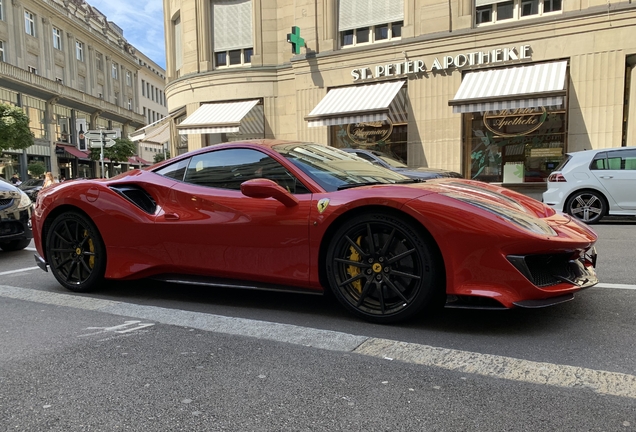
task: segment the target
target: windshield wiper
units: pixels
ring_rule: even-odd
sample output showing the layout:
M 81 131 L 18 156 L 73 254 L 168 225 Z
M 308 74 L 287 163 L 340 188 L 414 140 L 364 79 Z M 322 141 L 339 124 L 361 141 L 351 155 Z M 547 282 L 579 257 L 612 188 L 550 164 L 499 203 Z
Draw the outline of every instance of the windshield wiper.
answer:
M 421 180 L 413 179 L 408 179 L 399 181 L 392 183 L 382 182 L 378 181 L 347 184 L 340 185 L 336 190 L 341 190 L 358 187 L 374 185 L 386 185 L 401 184 L 405 184 L 417 182 Z

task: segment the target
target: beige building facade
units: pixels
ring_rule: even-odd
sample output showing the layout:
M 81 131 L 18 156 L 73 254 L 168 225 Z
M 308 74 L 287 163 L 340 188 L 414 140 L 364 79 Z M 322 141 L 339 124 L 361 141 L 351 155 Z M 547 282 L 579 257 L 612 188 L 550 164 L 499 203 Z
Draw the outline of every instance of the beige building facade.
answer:
M 611 2 L 592 0 L 504 0 L 380 0 L 372 2 L 353 0 L 267 0 L 197 1 L 164 0 L 167 58 L 167 100 L 172 122 L 173 155 L 227 140 L 258 137 L 308 141 L 339 147 L 358 147 L 378 150 L 403 160 L 411 167 L 425 166 L 461 172 L 465 177 L 500 183 L 541 186 L 567 153 L 584 149 L 617 147 L 636 143 L 636 85 L 632 85 L 636 60 L 636 5 L 628 1 Z M 305 40 L 297 55 L 287 40 L 299 34 Z M 237 29 L 225 28 L 228 21 Z
M 83 135 L 88 130 L 101 128 L 115 130 L 123 137 L 145 123 L 145 118 L 136 112 L 139 102 L 137 79 L 138 66 L 134 49 L 123 36 L 123 31 L 98 10 L 81 0 L 71 2 L 62 0 L 0 0 L 0 101 L 21 107 L 29 117 L 35 143 L 24 151 L 7 150 L 0 155 L 0 175 L 8 178 L 16 172 L 23 180 L 28 177 L 28 164 L 40 162 L 57 177 L 99 177 L 99 165 L 88 158 L 89 142 Z M 112 171 L 127 169 L 123 164 Z

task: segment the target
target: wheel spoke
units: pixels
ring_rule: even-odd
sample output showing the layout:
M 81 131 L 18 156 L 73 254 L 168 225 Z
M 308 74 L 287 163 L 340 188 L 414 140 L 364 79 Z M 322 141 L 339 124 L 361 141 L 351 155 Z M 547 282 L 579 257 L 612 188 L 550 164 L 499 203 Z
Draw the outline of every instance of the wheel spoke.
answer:
M 577 195 L 576 200 L 579 204 L 582 207 L 586 207 L 588 205 L 583 196 L 578 196 Z
M 337 262 L 342 263 L 347 265 L 351 265 L 362 268 L 369 268 L 372 266 L 371 265 L 365 262 L 359 261 L 353 261 L 345 259 L 339 258 L 337 258 L 333 259 Z
M 394 270 L 392 270 L 390 275 L 404 277 L 406 278 L 420 280 L 421 278 L 420 276 L 413 274 L 405 273 L 400 271 Z
M 61 234 L 56 231 L 54 233 L 59 239 L 68 244 L 72 243 L 72 242 L 64 238 Z
M 367 233 L 369 249 L 370 254 L 373 255 L 375 254 L 375 248 L 373 236 L 370 223 L 367 223 Z
M 389 236 L 389 237 L 382 248 L 379 254 L 381 255 L 379 256 L 386 256 L 386 254 L 391 243 L 392 243 L 394 236 L 396 230 L 393 228 Z
M 381 285 L 376 283 L 376 289 L 378 293 L 378 299 L 380 303 L 381 314 L 385 314 L 386 313 L 386 309 L 384 295 L 383 290 Z
M 88 266 L 84 260 L 81 260 L 81 263 L 83 267 L 86 271 L 88 275 L 86 279 L 84 280 L 88 279 L 89 276 L 90 278 L 91 270 L 89 266 Z M 84 282 L 80 280 L 80 284 L 82 282 Z
M 405 304 L 409 304 L 407 299 L 404 295 L 401 290 L 398 289 L 388 277 L 383 277 L 383 280 L 389 288 L 393 291 L 402 299 Z
M 359 274 L 339 284 L 338 286 L 341 287 L 356 281 L 360 279 L 365 278 L 365 275 L 362 273 Z
M 349 236 L 345 236 L 345 238 L 352 247 L 357 251 L 359 255 L 365 257 L 369 255 L 363 251 L 357 243 L 352 240 Z
M 357 303 L 355 307 L 360 307 L 363 303 L 366 298 L 369 294 L 371 290 L 371 287 L 375 285 L 372 280 L 367 280 L 363 288 Z
M 392 264 L 415 252 L 415 249 L 411 249 L 404 252 L 393 257 L 387 261 L 387 264 Z
M 59 271 L 61 267 L 65 266 L 69 261 L 72 261 L 72 258 L 69 257 L 63 261 L 57 265 L 56 264 L 55 269 Z
M 64 225 L 64 227 L 69 236 L 72 240 L 77 240 L 77 237 L 73 238 L 73 235 L 71 233 L 69 227 L 68 229 L 68 224 L 65 220 Z
M 72 277 L 75 270 L 77 266 L 77 264 L 76 262 L 72 262 L 71 267 L 70 265 L 69 270 L 66 278 L 68 282 Z

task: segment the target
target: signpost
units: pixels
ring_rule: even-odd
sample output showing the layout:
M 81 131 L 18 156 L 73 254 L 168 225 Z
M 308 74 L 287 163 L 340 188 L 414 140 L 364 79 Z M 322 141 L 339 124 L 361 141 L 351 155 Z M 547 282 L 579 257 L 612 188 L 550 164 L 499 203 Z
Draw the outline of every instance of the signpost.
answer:
M 116 142 L 111 138 L 117 136 L 117 131 L 111 130 L 105 130 L 101 129 L 99 130 L 90 130 L 85 133 L 85 139 L 88 140 L 89 144 L 91 148 L 100 148 L 101 177 L 104 178 L 104 148 L 112 147 Z

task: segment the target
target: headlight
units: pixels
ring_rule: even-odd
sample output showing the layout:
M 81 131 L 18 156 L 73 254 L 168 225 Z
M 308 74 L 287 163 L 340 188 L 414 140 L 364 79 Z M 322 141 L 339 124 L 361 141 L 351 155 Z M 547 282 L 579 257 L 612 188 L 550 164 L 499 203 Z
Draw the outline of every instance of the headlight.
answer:
M 445 193 L 445 195 L 469 204 L 487 211 L 500 217 L 524 229 L 536 234 L 552 236 L 557 236 L 557 233 L 553 230 L 551 226 L 544 221 L 531 215 L 504 207 L 490 202 L 474 199 L 463 195 L 451 193 Z
M 22 210 L 29 207 L 32 203 L 31 200 L 27 194 L 21 191 L 20 192 L 20 201 L 18 205 L 18 210 Z

